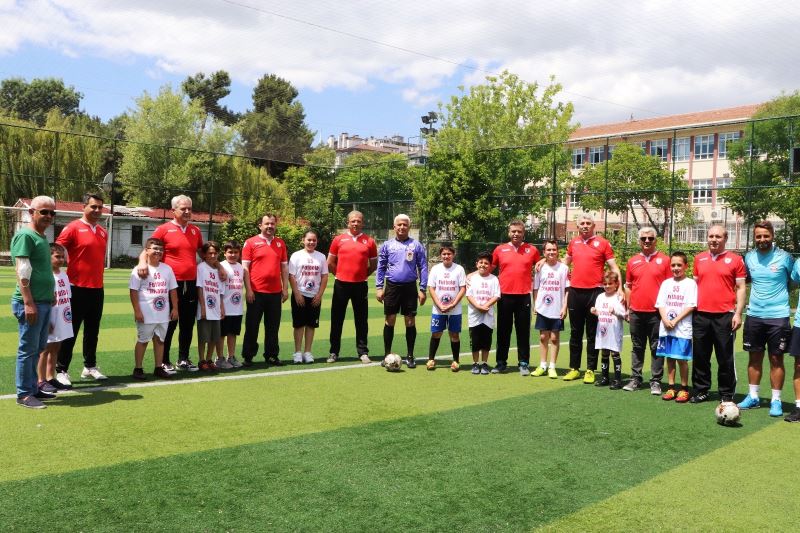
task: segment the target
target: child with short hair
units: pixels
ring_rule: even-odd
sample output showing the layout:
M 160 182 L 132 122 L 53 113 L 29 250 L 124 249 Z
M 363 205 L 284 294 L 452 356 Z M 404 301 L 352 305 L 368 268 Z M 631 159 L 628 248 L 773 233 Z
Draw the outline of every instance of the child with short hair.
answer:
M 466 292 L 466 274 L 463 267 L 454 263 L 455 251 L 452 245 L 443 244 L 438 252 L 442 261 L 431 268 L 428 279 L 428 289 L 433 306 L 431 318 L 431 335 L 427 367 L 428 371 L 436 368 L 435 357 L 444 330 L 448 329 L 453 357 L 450 369 L 454 372 L 459 371 L 460 334 L 462 327 L 462 308 L 461 301 Z
M 147 263 L 148 275 L 143 279 L 139 277 L 137 266 L 132 270 L 129 283 L 129 293 L 137 329 L 137 342 L 135 346 L 135 365 L 132 378 L 142 380 L 146 379 L 143 369 L 143 358 L 149 341 L 153 340 L 154 360 L 154 376 L 163 379 L 171 379 L 175 374 L 165 369 L 163 363 L 164 341 L 170 321 L 177 320 L 178 312 L 177 282 L 172 267 L 161 262 L 164 252 L 164 243 L 161 239 L 151 238 L 145 242 L 144 257 Z
M 244 270 L 239 261 L 241 253 L 241 247 L 236 241 L 228 241 L 222 246 L 225 260 L 220 263 L 227 274 L 227 279 L 223 282 L 224 292 L 225 316 L 220 323 L 221 335 L 217 351 L 216 367 L 224 369 L 239 368 L 243 365 L 235 357 L 237 335 L 241 334 L 241 327 L 246 291 L 244 283 Z M 227 350 L 227 358 L 223 355 Z
M 544 245 L 544 253 L 545 261 L 535 275 L 533 284 L 536 318 L 535 327 L 540 333 L 540 366 L 532 372 L 532 376 L 537 377 L 542 376 L 546 373 L 551 380 L 558 378 L 556 363 L 560 346 L 560 333 L 564 328 L 564 319 L 567 313 L 568 306 L 569 268 L 559 260 L 558 243 L 554 240 L 547 240 Z
M 61 244 L 50 243 L 51 265 L 55 281 L 54 302 L 50 315 L 49 333 L 46 346 L 39 359 L 37 369 L 39 390 L 48 393 L 54 393 L 58 390 L 63 390 L 71 388 L 62 384 L 55 379 L 56 374 L 55 370 L 59 349 L 63 340 L 73 337 L 70 282 L 66 272 L 61 270 L 65 263 L 67 252 Z
M 221 321 L 225 315 L 225 311 L 222 282 L 219 278 L 219 267 L 218 254 L 220 250 L 219 243 L 209 239 L 201 248 L 204 261 L 197 265 L 197 286 L 198 304 L 197 309 L 198 355 L 199 360 L 198 367 L 200 371 L 212 371 L 217 369 L 213 359 L 214 351 L 218 348 L 218 344 L 221 338 Z
M 292 289 L 291 308 L 295 351 L 292 359 L 295 364 L 310 363 L 314 362 L 312 347 L 315 331 L 319 326 L 319 320 L 322 298 L 327 285 L 328 277 L 328 268 L 327 261 L 324 255 L 316 250 L 318 239 L 318 233 L 313 230 L 307 230 L 304 234 L 302 242 L 304 249 L 294 252 L 290 257 L 288 266 L 289 282 Z
M 688 363 L 692 358 L 692 337 L 693 333 L 692 314 L 697 305 L 697 285 L 695 280 L 686 277 L 688 262 L 685 252 L 676 251 L 671 254 L 669 265 L 674 278 L 664 280 L 660 287 L 655 306 L 660 313 L 659 338 L 656 354 L 666 358 L 668 374 L 668 389 L 662 396 L 662 400 L 674 400 L 678 403 L 687 403 L 690 398 L 688 386 Z M 676 395 L 675 383 L 676 360 L 680 372 L 681 388 Z
M 620 279 L 618 273 L 609 271 L 605 273 L 603 286 L 605 292 L 598 295 L 594 306 L 589 311 L 598 317 L 598 326 L 595 341 L 595 348 L 601 351 L 601 378 L 596 382 L 596 386 L 608 386 L 612 390 L 618 390 L 622 388 L 621 377 L 621 363 L 620 352 L 622 347 L 623 321 L 626 315 L 626 311 L 623 300 L 619 293 Z M 609 358 L 614 362 L 614 379 L 609 382 Z
M 470 275 L 467 281 L 466 295 L 468 303 L 468 321 L 473 362 L 471 373 L 475 375 L 487 375 L 491 372 L 488 363 L 488 353 L 491 348 L 493 331 L 495 323 L 494 312 L 494 306 L 501 296 L 498 278 L 492 274 L 492 254 L 487 251 L 478 254 L 476 262 L 477 272 Z

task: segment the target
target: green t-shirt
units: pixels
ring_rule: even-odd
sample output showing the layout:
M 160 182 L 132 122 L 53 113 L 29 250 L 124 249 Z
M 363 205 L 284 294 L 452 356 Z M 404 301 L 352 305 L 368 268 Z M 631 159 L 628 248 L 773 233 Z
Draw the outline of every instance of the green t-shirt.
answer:
M 50 247 L 47 239 L 28 227 L 24 227 L 13 236 L 11 243 L 11 253 L 12 261 L 17 257 L 28 257 L 32 267 L 30 283 L 31 292 L 35 302 L 40 303 L 48 303 L 53 300 L 54 290 L 54 277 L 52 272 Z M 22 299 L 18 283 L 11 299 L 21 303 Z

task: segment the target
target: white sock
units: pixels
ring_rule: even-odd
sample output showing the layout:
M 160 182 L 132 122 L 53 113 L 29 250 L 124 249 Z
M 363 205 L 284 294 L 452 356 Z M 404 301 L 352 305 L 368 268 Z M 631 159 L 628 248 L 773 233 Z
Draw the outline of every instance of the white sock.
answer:
M 545 370 L 547 369 L 547 362 L 545 361 L 541 362 L 540 363 L 540 367 Z
M 549 364 L 549 368 L 554 369 L 556 368 L 556 363 L 554 362 L 550 362 Z
M 781 390 L 771 389 L 772 395 L 772 401 L 781 401 Z
M 796 405 L 796 408 L 800 409 L 800 399 L 799 399 L 795 401 Z
M 753 398 L 758 400 L 759 396 L 760 385 L 756 384 L 756 385 L 749 384 L 749 395 Z

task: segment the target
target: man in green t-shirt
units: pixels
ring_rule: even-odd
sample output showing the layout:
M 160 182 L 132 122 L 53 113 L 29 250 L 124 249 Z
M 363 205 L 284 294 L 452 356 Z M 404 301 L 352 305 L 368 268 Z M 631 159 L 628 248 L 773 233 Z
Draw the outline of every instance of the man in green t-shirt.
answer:
M 52 273 L 49 244 L 44 234 L 46 228 L 53 223 L 55 215 L 55 203 L 52 198 L 45 196 L 38 196 L 31 201 L 29 210 L 30 222 L 14 234 L 11 243 L 11 256 L 16 269 L 17 285 L 11 301 L 12 313 L 18 319 L 19 343 L 16 364 L 17 403 L 24 407 L 36 409 L 46 408 L 41 400 L 55 397 L 55 395 L 38 390 L 36 372 L 39 355 L 46 347 L 49 328 L 49 317 L 54 297 L 54 278 Z

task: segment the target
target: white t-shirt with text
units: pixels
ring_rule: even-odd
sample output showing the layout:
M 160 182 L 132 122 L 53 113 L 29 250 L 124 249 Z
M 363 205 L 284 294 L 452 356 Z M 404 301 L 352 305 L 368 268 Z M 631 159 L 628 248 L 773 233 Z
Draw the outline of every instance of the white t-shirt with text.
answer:
M 535 273 L 533 288 L 538 291 L 536 296 L 535 307 L 536 313 L 545 317 L 553 319 L 560 319 L 567 287 L 569 287 L 569 267 L 559 261 L 554 267 L 544 262 L 539 272 Z
M 160 324 L 169 322 L 170 304 L 169 291 L 178 287 L 177 282 L 172 268 L 164 263 L 160 263 L 156 268 L 148 264 L 148 276 L 143 279 L 139 277 L 137 268 L 133 269 L 130 277 L 129 288 L 137 291 L 139 304 L 145 324 Z
M 298 289 L 303 296 L 314 297 L 318 293 L 321 287 L 322 276 L 328 274 L 327 260 L 323 254 L 317 251 L 309 253 L 304 249 L 293 253 L 289 259 L 288 268 L 288 272 L 290 276 L 294 276 Z
M 466 296 L 471 297 L 480 304 L 483 305 L 493 298 L 499 298 L 501 294 L 499 282 L 498 278 L 492 274 L 485 276 L 475 274 L 470 277 L 466 292 Z M 473 327 L 483 324 L 494 329 L 495 321 L 494 317 L 496 305 L 492 306 L 486 313 L 478 310 L 470 303 L 468 303 L 468 326 Z
M 442 262 L 432 267 L 429 273 L 428 280 L 428 287 L 434 289 L 438 299 L 441 303 L 446 304 L 454 300 L 461 288 L 466 286 L 466 274 L 462 266 L 454 263 L 447 269 Z M 461 302 L 447 313 L 442 313 L 440 309 L 434 304 L 432 304 L 432 313 L 440 315 L 444 314 L 449 315 L 462 315 L 462 307 Z

